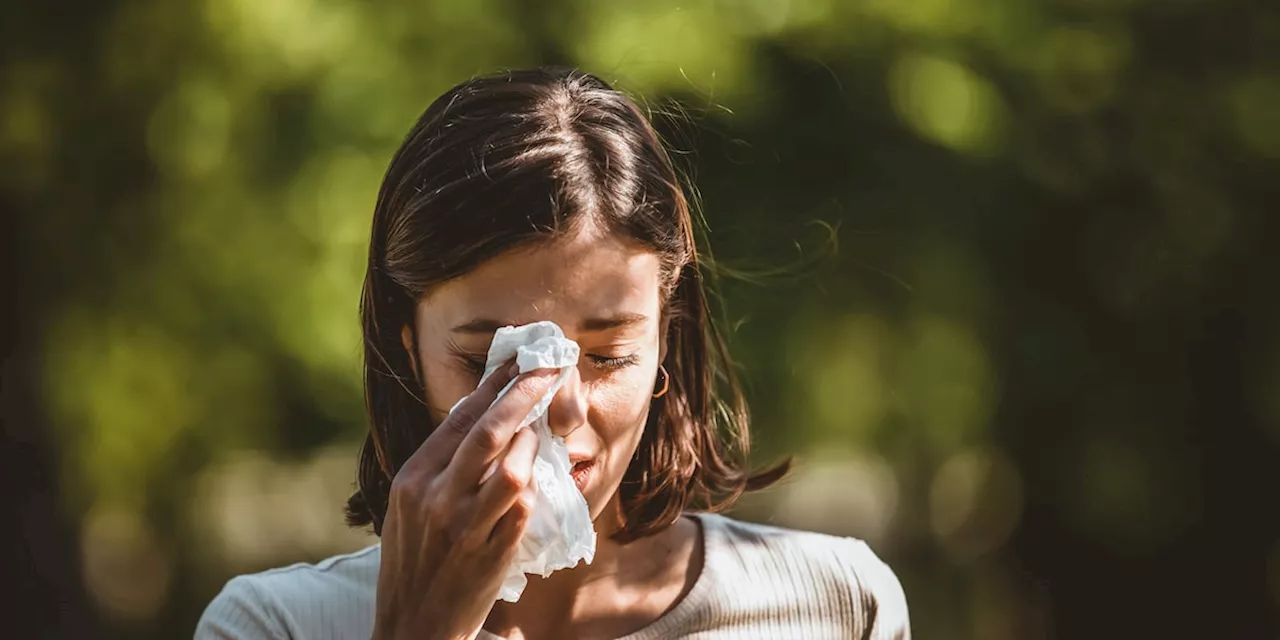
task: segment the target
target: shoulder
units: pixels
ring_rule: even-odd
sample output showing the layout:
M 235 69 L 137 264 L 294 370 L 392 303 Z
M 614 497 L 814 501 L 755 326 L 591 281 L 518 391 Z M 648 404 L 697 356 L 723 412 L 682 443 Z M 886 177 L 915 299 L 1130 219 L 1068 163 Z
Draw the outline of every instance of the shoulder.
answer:
M 760 586 L 777 584 L 778 588 L 804 591 L 802 600 L 809 600 L 852 612 L 852 624 L 859 629 L 859 636 L 879 640 L 906 640 L 910 638 L 908 611 L 904 592 L 896 573 L 863 540 L 743 521 L 717 515 L 703 515 L 702 520 L 707 528 L 709 541 L 716 540 L 718 560 L 716 571 L 725 574 L 720 578 Z
M 302 639 L 352 636 L 365 625 L 372 626 L 372 614 L 380 557 L 380 546 L 375 545 L 356 552 L 334 556 L 317 563 L 300 563 L 252 574 L 237 576 L 229 581 L 206 608 L 196 628 L 195 640 Z

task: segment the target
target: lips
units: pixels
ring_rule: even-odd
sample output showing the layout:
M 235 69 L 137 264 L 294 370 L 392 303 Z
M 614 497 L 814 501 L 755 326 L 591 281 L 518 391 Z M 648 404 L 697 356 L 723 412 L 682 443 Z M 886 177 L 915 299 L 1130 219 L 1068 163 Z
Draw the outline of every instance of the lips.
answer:
M 582 492 L 593 473 L 596 466 L 595 461 L 591 459 L 579 459 L 573 466 L 570 474 L 574 481 L 579 491 Z

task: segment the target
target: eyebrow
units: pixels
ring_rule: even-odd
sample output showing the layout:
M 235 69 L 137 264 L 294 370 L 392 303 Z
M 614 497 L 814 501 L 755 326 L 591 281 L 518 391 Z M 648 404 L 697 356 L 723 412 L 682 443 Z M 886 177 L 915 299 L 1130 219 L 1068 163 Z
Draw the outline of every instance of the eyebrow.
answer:
M 645 315 L 633 313 L 624 313 L 609 317 L 589 318 L 582 321 L 578 327 L 579 331 L 585 333 L 596 332 L 643 323 L 649 318 Z M 482 318 L 478 318 L 454 327 L 450 330 L 456 333 L 479 334 L 493 333 L 499 328 L 513 325 L 514 323 Z

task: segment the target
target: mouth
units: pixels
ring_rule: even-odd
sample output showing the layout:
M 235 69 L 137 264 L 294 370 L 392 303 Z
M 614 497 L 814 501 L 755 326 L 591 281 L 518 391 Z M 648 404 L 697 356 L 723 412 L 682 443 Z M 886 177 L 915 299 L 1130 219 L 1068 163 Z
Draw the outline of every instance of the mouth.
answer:
M 589 459 L 587 460 L 581 460 L 575 463 L 572 468 L 570 474 L 573 479 L 575 484 L 580 492 L 584 490 L 586 485 L 592 476 L 596 466 L 595 461 Z

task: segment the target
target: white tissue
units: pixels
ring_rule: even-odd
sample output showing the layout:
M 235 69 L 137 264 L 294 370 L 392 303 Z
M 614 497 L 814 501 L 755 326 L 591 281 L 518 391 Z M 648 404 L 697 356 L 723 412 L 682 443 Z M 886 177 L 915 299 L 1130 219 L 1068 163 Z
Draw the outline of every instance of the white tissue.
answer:
M 502 601 L 517 602 L 527 583 L 526 573 L 545 577 L 557 570 L 574 567 L 584 559 L 589 565 L 594 557 L 596 538 L 587 503 L 572 479 L 567 449 L 561 437 L 552 435 L 545 414 L 552 400 L 577 364 L 579 353 L 578 344 L 565 338 L 559 326 L 552 322 L 544 321 L 516 327 L 502 327 L 496 331 L 488 353 L 486 366 L 481 383 L 514 356 L 521 373 L 544 368 L 560 369 L 559 376 L 521 424 L 534 429 L 540 441 L 533 469 L 533 482 L 536 492 L 536 504 L 516 555 L 506 572 L 498 597 Z M 497 397 L 502 398 L 514 384 L 514 380 L 504 387 Z

